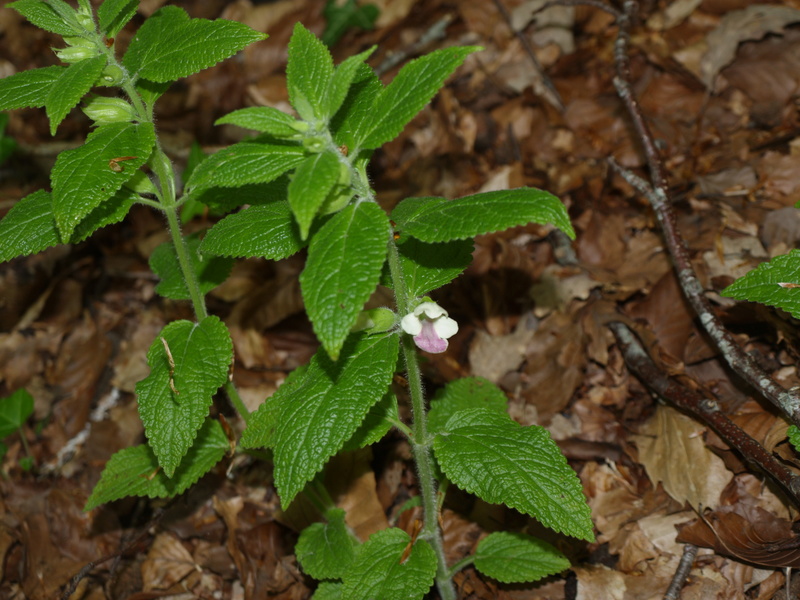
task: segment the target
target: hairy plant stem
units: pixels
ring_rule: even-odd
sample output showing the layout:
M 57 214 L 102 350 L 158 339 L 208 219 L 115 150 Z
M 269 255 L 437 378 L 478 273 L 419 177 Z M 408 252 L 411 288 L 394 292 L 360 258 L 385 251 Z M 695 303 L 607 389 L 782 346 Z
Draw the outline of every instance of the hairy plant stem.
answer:
M 427 429 L 427 415 L 421 374 L 416 347 L 410 335 L 401 332 L 401 348 L 406 367 L 406 373 L 411 401 L 412 415 L 412 450 L 416 466 L 421 491 L 424 520 L 420 538 L 427 540 L 433 547 L 437 557 L 437 566 L 436 585 L 442 600 L 456 600 L 456 592 L 447 564 L 442 533 L 439 526 L 439 511 L 431 443 Z M 398 249 L 394 239 L 390 239 L 388 246 L 388 259 L 398 312 L 402 315 L 409 313 L 410 300 L 403 276 Z

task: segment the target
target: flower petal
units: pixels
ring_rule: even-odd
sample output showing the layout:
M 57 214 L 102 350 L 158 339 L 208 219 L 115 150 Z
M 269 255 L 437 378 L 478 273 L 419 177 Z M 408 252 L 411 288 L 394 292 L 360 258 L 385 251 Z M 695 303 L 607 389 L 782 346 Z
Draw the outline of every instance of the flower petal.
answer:
M 456 334 L 459 328 L 456 321 L 447 317 L 441 317 L 432 322 L 438 336 L 446 340 Z
M 448 343 L 446 339 L 442 339 L 437 333 L 432 321 L 425 320 L 422 323 L 421 333 L 413 338 L 417 346 L 423 350 L 432 353 L 442 353 L 447 349 Z
M 422 330 L 422 324 L 419 318 L 413 313 L 409 313 L 401 319 L 401 327 L 403 331 L 413 336 L 418 335 Z
M 436 319 L 442 316 L 446 317 L 448 313 L 436 303 L 432 302 L 423 302 L 414 309 L 414 315 L 418 316 L 424 313 L 427 318 L 432 319 Z

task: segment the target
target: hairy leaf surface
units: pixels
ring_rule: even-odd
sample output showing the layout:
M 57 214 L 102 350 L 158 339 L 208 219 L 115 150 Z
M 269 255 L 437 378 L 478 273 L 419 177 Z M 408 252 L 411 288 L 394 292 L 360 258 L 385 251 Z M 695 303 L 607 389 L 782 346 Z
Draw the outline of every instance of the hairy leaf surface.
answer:
M 387 251 L 390 229 L 388 217 L 378 205 L 371 202 L 350 205 L 337 214 L 314 235 L 309 247 L 308 261 L 300 279 L 303 296 L 315 333 L 332 357 L 337 357 L 343 343 L 362 308 L 377 286 Z
M 320 208 L 338 180 L 340 169 L 340 165 L 337 155 L 328 150 L 308 157 L 299 165 L 295 171 L 288 189 L 289 204 L 298 224 L 301 238 L 305 240 L 308 236 L 311 225 Z
M 544 525 L 556 531 L 590 541 L 594 540 L 590 511 L 583 493 L 580 481 L 546 430 L 539 426 L 522 427 L 507 415 L 487 408 L 478 408 L 458 412 L 449 419 L 443 432 L 436 436 L 434 443 L 435 456 L 442 470 L 454 484 L 490 503 L 506 505 L 534 517 Z
M 105 0 L 97 9 L 98 20 L 100 29 L 107 38 L 115 37 L 136 13 L 139 4 L 139 0 Z
M 58 80 L 49 88 L 45 101 L 46 112 L 50 122 L 50 134 L 54 136 L 58 126 L 68 114 L 88 92 L 98 79 L 107 61 L 106 56 L 98 55 L 70 65 L 65 69 L 61 70 Z
M 444 430 L 446 424 L 451 417 L 461 411 L 476 408 L 487 408 L 502 414 L 506 414 L 508 401 L 504 392 L 490 381 L 480 377 L 465 377 L 450 382 L 441 390 L 436 395 L 431 401 L 428 417 L 428 428 L 430 432 L 435 433 Z
M 326 114 L 328 88 L 334 73 L 333 60 L 327 48 L 318 38 L 301 24 L 297 22 L 288 46 L 287 83 L 290 102 L 302 119 L 307 121 L 326 120 L 330 115 Z
M 495 532 L 482 540 L 478 545 L 475 556 L 475 567 L 482 573 L 503 583 L 532 582 L 568 569 L 570 565 L 569 560 L 552 545 L 537 538 L 520 533 L 504 532 Z
M 190 300 L 191 298 L 173 243 L 169 241 L 157 247 L 151 256 L 149 263 L 152 270 L 161 280 L 154 290 L 163 297 L 175 300 Z M 234 263 L 230 258 L 210 255 L 200 255 L 199 250 L 201 242 L 197 235 L 191 235 L 186 238 L 192 268 L 198 280 L 201 293 L 205 295 L 226 280 Z
M 50 66 L 20 72 L 0 79 L 0 110 L 11 110 L 23 108 L 38 107 L 44 107 L 48 94 L 52 87 L 67 67 L 55 66 Z
M 150 347 L 147 357 L 150 374 L 136 385 L 140 416 L 150 445 L 166 475 L 171 478 L 193 443 L 198 430 L 206 419 L 213 395 L 226 381 L 233 354 L 231 339 L 226 326 L 216 317 L 210 316 L 197 323 L 186 321 L 175 321 L 166 326 Z M 170 362 L 170 354 L 175 367 Z
M 722 291 L 722 295 L 741 300 L 757 302 L 782 309 L 786 311 L 796 318 L 800 318 L 800 250 L 794 249 L 787 254 L 776 257 L 764 263 L 737 280 Z
M 314 523 L 303 530 L 295 547 L 295 553 L 303 571 L 318 580 L 327 579 L 340 579 L 355 557 L 356 542 L 349 534 L 345 520 L 345 511 L 337 508 L 327 511 L 326 515 L 327 523 Z
M 50 5 L 46 2 L 39 0 L 19 0 L 6 4 L 6 7 L 15 9 L 33 24 L 42 29 L 64 36 L 74 36 L 83 33 L 82 29 L 74 16 L 70 19 L 66 20 Z M 63 2 L 63 0 L 57 0 L 58 3 L 62 5 L 62 11 L 64 6 L 74 14 L 74 10 Z

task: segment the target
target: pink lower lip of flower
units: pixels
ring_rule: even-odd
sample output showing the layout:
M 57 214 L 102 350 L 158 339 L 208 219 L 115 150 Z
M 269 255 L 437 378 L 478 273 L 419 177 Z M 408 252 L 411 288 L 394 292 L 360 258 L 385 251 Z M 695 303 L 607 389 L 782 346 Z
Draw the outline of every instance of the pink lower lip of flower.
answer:
M 416 344 L 419 348 L 430 353 L 443 353 L 448 347 L 448 341 L 442 338 L 436 333 L 433 322 L 429 320 L 422 320 L 422 330 L 418 335 L 413 337 Z

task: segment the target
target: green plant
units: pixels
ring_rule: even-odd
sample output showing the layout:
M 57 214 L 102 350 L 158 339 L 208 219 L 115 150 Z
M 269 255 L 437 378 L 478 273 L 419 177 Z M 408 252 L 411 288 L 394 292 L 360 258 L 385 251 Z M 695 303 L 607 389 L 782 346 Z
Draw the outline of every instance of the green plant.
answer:
M 27 456 L 20 459 L 20 464 L 25 470 L 29 470 L 33 465 L 33 460 L 30 454 L 28 444 L 21 427 L 34 412 L 34 399 L 25 389 L 18 389 L 8 397 L 0 399 L 0 440 L 4 439 L 19 431 L 23 447 Z M 0 459 L 6 454 L 8 448 L 5 443 L 0 442 Z
M 157 290 L 164 297 L 191 302 L 197 320 L 170 322 L 153 342 L 147 356 L 150 374 L 135 387 L 148 444 L 122 450 L 112 457 L 85 508 L 130 495 L 165 497 L 182 493 L 222 458 L 231 445 L 219 422 L 207 416 L 213 395 L 222 387 L 247 424 L 240 447 L 272 450 L 276 486 L 285 507 L 302 492 L 317 500 L 326 520 L 301 533 L 296 552 L 304 571 L 322 581 L 315 598 L 422 598 L 435 581 L 442 599 L 456 598 L 451 576 L 468 564 L 501 581 L 532 581 L 567 568 L 568 560 L 553 546 L 530 536 L 500 532 L 483 539 L 475 556 L 448 566 L 438 519 L 443 493 L 451 483 L 489 502 L 507 504 L 560 533 L 593 541 L 592 523 L 579 480 L 543 427 L 518 425 L 507 415 L 504 394 L 484 379 L 454 381 L 426 408 L 417 349 L 441 353 L 458 325 L 425 295 L 455 279 L 470 263 L 473 237 L 532 222 L 553 224 L 574 237 L 566 211 L 557 197 L 532 188 L 484 193 L 453 200 L 434 197 L 404 199 L 388 216 L 376 201 L 365 169 L 374 150 L 397 136 L 476 47 L 442 48 L 407 64 L 386 87 L 365 63 L 373 48 L 335 65 L 324 44 L 299 24 L 290 41 L 286 85 L 299 119 L 269 107 L 243 108 L 217 121 L 253 130 L 259 134 L 197 162 L 179 196 L 171 162 L 160 148 L 153 121 L 153 104 L 172 81 L 212 65 L 265 36 L 235 22 L 191 19 L 180 9 L 167 5 L 145 22 L 120 61 L 111 40 L 137 9 L 135 0 L 105 0 L 94 17 L 87 0 L 81 0 L 77 11 L 61 0 L 19 0 L 10 4 L 34 23 L 64 36 L 69 46 L 57 53 L 71 65 L 24 72 L 0 81 L 0 108 L 45 107 L 53 129 L 95 84 L 116 87 L 125 97 L 88 97 L 83 110 L 98 124 L 82 147 L 61 153 L 52 172 L 53 193 L 39 191 L 21 200 L 0 223 L 0 260 L 36 252 L 55 244 L 83 240 L 99 227 L 121 220 L 135 202 L 164 213 L 173 242 L 154 251 L 150 264 L 161 280 Z M 307 312 L 322 346 L 307 366 L 300 368 L 254 413 L 249 415 L 228 376 L 233 358 L 231 338 L 224 323 L 207 311 L 203 295 L 226 278 L 234 257 L 285 258 L 307 247 L 308 257 L 300 282 Z M 414 538 L 398 528 L 381 531 L 362 544 L 352 538 L 340 511 L 327 505 L 318 475 L 333 454 L 377 442 L 393 427 L 409 438 L 418 472 L 425 524 Z M 187 202 L 227 212 L 248 204 L 246 209 L 227 215 L 202 236 L 182 236 L 178 212 Z M 402 422 L 390 385 L 401 356 L 411 396 L 412 422 Z M 396 308 L 362 309 L 380 282 L 394 290 Z
M 2 112 L 0 115 L 0 164 L 6 161 L 13 153 L 16 149 L 17 145 L 13 138 L 6 136 L 5 133 L 9 118 L 7 113 Z

